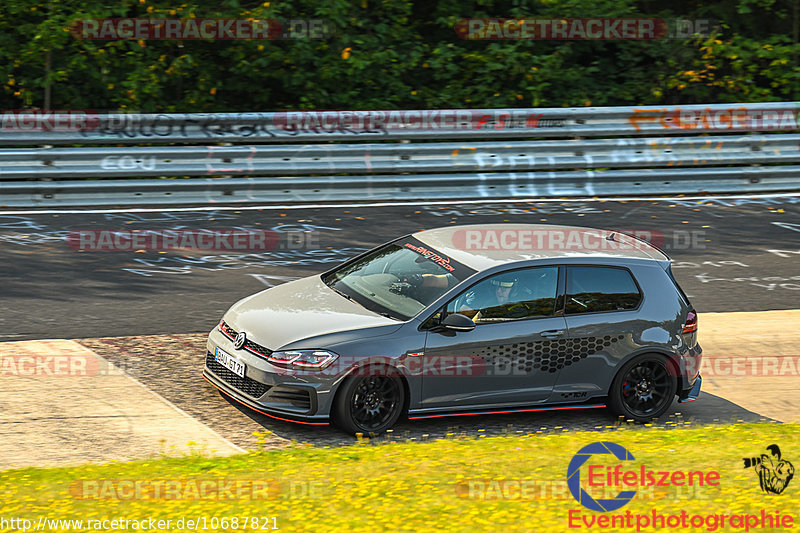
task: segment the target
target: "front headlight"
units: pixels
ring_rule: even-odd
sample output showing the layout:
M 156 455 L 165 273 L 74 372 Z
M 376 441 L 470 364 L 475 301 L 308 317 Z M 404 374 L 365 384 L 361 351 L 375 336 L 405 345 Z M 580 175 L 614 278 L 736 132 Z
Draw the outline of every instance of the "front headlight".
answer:
M 291 350 L 289 351 L 277 351 L 272 353 L 267 359 L 273 362 L 287 365 L 291 368 L 313 370 L 320 370 L 326 368 L 338 358 L 338 354 L 325 350 Z

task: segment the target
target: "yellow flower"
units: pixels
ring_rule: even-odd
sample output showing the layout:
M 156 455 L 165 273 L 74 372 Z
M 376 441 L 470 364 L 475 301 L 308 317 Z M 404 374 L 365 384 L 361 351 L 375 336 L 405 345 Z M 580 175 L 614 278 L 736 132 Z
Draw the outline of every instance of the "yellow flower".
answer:
M 345 60 L 349 59 L 351 52 L 352 49 L 350 47 L 346 47 L 341 53 L 341 57 L 344 61 Z
M 210 92 L 211 95 L 216 95 L 217 90 L 216 87 L 212 87 L 214 88 L 211 88 L 209 92 Z

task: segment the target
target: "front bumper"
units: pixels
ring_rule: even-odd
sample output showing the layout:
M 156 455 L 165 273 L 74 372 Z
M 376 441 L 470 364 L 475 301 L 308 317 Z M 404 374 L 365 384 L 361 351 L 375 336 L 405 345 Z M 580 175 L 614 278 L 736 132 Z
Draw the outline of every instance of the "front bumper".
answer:
M 203 377 L 227 396 L 252 409 L 273 418 L 295 422 L 325 425 L 329 423 L 330 406 L 333 394 L 332 389 L 336 382 L 336 377 L 315 375 L 311 372 L 298 372 L 288 376 L 263 358 L 242 350 L 236 350 L 229 339 L 216 328 L 209 335 Z M 246 368 L 244 378 L 240 377 L 217 362 L 214 357 L 217 347 L 243 362 Z

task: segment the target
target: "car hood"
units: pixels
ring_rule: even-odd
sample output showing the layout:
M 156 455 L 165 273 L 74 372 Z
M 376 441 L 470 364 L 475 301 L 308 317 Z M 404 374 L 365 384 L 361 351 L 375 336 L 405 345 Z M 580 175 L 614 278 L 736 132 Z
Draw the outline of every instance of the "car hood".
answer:
M 224 320 L 237 331 L 244 331 L 251 340 L 273 351 L 303 339 L 331 333 L 390 325 L 401 326 L 398 321 L 374 313 L 338 294 L 322 282 L 321 277 L 317 275 L 290 282 L 266 290 L 239 301 L 225 314 Z M 309 346 L 306 348 L 324 348 L 321 346 Z

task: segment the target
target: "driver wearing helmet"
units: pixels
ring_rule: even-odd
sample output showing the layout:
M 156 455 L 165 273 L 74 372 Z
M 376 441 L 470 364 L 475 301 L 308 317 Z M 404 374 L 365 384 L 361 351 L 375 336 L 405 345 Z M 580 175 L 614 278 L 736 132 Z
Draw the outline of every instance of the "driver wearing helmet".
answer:
M 468 293 L 464 303 L 458 312 L 472 318 L 476 323 L 482 319 L 501 318 L 507 318 L 513 305 L 509 306 L 518 288 L 518 278 L 513 273 L 492 278 L 486 282 L 481 283 Z

